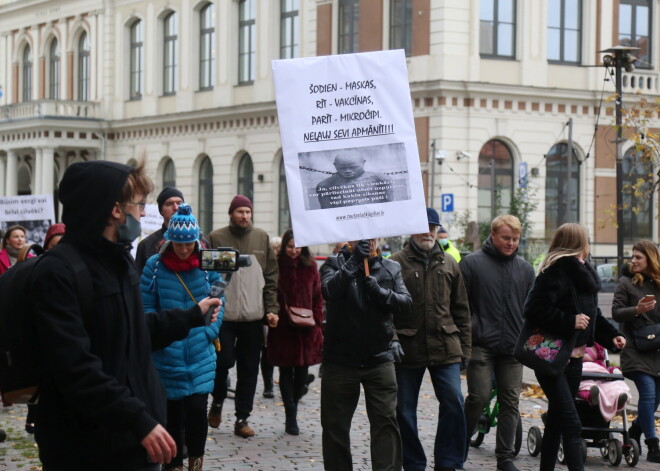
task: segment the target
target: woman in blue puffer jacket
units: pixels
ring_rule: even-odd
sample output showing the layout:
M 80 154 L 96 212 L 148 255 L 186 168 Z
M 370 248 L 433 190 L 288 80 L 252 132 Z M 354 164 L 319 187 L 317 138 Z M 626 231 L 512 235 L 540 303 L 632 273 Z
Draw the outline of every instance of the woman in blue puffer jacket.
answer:
M 217 338 L 224 311 L 222 307 L 216 323 L 191 329 L 188 337 L 153 353 L 154 362 L 167 393 L 167 429 L 177 444 L 177 455 L 164 469 L 168 470 L 183 471 L 182 444 L 184 433 L 189 456 L 189 469 L 197 471 L 202 469 L 208 426 L 206 409 L 208 397 L 213 388 L 216 365 L 216 350 L 213 341 Z M 158 253 L 148 260 L 141 277 L 141 288 L 145 312 L 157 311 L 174 308 L 188 309 L 208 295 L 211 284 L 220 279 L 218 273 L 202 271 L 199 267 L 199 227 L 189 205 L 182 204 L 171 218 L 165 236 L 165 241 Z

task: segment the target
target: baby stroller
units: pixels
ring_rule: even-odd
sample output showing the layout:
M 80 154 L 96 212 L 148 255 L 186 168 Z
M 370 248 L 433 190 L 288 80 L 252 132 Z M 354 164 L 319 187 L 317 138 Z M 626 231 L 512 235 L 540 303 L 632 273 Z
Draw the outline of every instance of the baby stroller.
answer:
M 582 451 L 583 461 L 586 461 L 588 448 L 598 448 L 603 458 L 608 460 L 611 465 L 619 466 L 624 458 L 628 466 L 633 467 L 638 463 L 640 456 L 640 447 L 636 440 L 631 438 L 628 431 L 629 426 L 625 406 L 615 414 L 622 416 L 622 427 L 616 427 L 603 417 L 598 405 L 592 405 L 590 400 L 577 396 L 575 400 L 576 407 L 582 426 Z M 529 429 L 527 437 L 527 447 L 531 456 L 536 456 L 541 452 L 542 434 L 540 427 L 534 426 Z M 598 382 L 623 381 L 624 377 L 620 372 L 614 373 L 610 372 L 604 373 L 583 371 L 582 381 L 588 380 Z M 563 451 L 563 444 L 560 444 L 558 459 L 561 464 L 565 464 L 565 457 Z M 609 362 L 606 351 L 600 347 L 604 352 L 606 364 L 609 368 Z M 546 414 L 544 413 L 541 419 L 545 425 Z M 621 439 L 616 437 L 621 434 Z

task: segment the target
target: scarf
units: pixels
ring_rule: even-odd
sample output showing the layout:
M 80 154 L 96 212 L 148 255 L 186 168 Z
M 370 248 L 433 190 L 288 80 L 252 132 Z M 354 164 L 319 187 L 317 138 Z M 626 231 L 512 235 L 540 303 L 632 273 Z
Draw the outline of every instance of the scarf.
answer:
M 8 244 L 7 244 L 5 248 L 6 252 L 7 252 L 10 263 L 10 266 L 15 264 L 17 262 L 17 258 L 20 251 L 20 249 L 17 249 L 12 246 Z
M 171 270 L 175 272 L 182 272 L 191 270 L 199 267 L 199 261 L 198 254 L 195 252 L 185 259 L 181 259 L 171 250 L 167 250 L 163 255 L 162 253 L 161 259 L 166 267 Z

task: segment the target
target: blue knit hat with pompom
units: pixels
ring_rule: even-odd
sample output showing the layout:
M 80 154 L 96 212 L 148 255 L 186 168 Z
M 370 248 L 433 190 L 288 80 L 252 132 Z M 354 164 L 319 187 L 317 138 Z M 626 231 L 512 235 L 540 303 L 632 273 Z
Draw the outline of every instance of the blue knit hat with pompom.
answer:
M 168 228 L 164 235 L 164 238 L 172 242 L 185 243 L 194 242 L 199 240 L 200 229 L 196 219 L 192 213 L 192 209 L 190 205 L 183 202 L 178 208 L 177 213 L 172 216 L 169 222 Z

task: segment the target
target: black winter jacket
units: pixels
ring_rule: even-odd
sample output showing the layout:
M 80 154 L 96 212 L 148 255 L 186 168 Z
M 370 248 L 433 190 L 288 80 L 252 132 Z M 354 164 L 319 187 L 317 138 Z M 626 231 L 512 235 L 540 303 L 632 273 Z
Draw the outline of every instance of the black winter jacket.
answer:
M 176 310 L 144 315 L 138 279 L 127 247 L 109 241 L 101 235 L 103 228 L 130 168 L 105 162 L 89 162 L 67 170 L 60 192 L 67 232 L 60 243 L 74 245 L 86 266 L 92 289 L 91 298 L 93 309 L 89 312 L 83 312 L 86 305 L 79 297 L 72 270 L 58 258 L 46 256 L 36 269 L 33 295 L 37 338 L 43 354 L 44 376 L 40 390 L 35 433 L 41 460 L 47 468 L 78 470 L 133 470 L 147 466 L 147 453 L 139 442 L 158 424 L 166 424 L 166 396 L 151 359 L 151 351 L 162 348 L 175 340 L 185 338 L 190 328 L 204 323 L 198 306 L 186 311 Z M 87 201 L 93 201 L 97 208 L 86 207 Z
M 482 249 L 466 256 L 459 264 L 469 300 L 472 325 L 472 347 L 479 346 L 490 350 L 498 354 L 512 355 L 519 334 L 523 323 L 523 308 L 526 297 L 534 282 L 534 271 L 530 263 L 517 255 L 517 250 L 511 256 L 506 256 L 497 251 L 490 236 L 483 244 Z
M 371 367 L 394 360 L 388 346 L 394 337 L 393 322 L 393 315 L 404 316 L 410 313 L 412 301 L 402 279 L 399 263 L 380 257 L 375 257 L 369 260 L 370 273 L 377 281 L 381 288 L 389 290 L 389 295 L 381 302 L 372 298 L 363 285 L 365 277 L 364 268 L 355 262 L 348 249 L 344 247 L 338 254 L 327 259 L 321 269 L 322 292 L 326 303 L 326 325 L 324 337 L 323 360 L 351 367 Z
M 589 327 L 579 332 L 575 346 L 593 345 L 594 340 L 607 349 L 614 350 L 613 339 L 622 334 L 603 316 L 598 307 L 597 294 L 600 288 L 599 278 L 594 269 L 587 263 L 581 263 L 576 257 L 568 256 L 559 259 L 552 265 L 539 274 L 525 304 L 524 315 L 533 326 L 558 336 L 571 337 L 575 330 L 575 318 L 580 312 L 590 317 Z
M 140 277 L 147 261 L 151 256 L 158 253 L 160 246 L 164 239 L 164 234 L 168 228 L 164 224 L 162 227 L 148 236 L 139 243 L 136 251 L 135 260 L 135 265 L 138 275 Z

